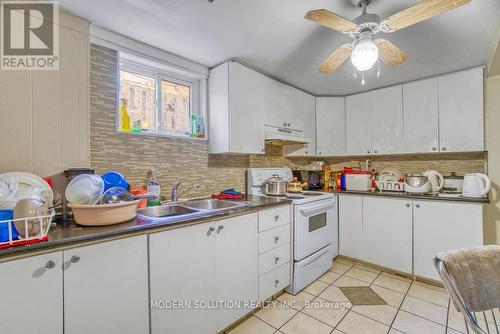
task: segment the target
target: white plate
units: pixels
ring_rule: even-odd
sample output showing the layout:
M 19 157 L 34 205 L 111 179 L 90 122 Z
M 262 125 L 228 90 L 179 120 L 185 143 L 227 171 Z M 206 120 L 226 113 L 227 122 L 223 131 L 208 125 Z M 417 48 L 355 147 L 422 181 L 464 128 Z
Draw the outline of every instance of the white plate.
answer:
M 51 208 L 53 204 L 53 192 L 48 183 L 38 176 L 33 174 L 21 172 L 9 172 L 7 173 L 0 174 L 0 179 L 9 182 L 11 181 L 13 177 L 18 179 L 17 189 L 15 194 L 11 200 L 17 202 L 19 199 L 31 197 L 34 195 L 39 195 L 44 202 Z

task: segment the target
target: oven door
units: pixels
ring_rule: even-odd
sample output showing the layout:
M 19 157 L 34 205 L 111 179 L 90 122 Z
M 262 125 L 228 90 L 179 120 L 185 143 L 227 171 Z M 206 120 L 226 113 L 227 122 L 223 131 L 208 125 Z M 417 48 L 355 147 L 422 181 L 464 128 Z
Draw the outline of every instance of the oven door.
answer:
M 294 260 L 299 261 L 330 244 L 335 243 L 335 200 L 333 198 L 299 205 L 294 205 Z

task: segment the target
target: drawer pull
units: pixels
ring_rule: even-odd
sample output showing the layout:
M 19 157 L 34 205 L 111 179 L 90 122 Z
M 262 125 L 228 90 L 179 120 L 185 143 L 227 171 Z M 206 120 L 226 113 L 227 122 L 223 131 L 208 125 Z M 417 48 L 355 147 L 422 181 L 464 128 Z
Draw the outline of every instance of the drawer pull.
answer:
M 276 288 L 279 284 L 280 280 L 276 280 L 278 279 L 274 280 L 275 286 Z
M 80 260 L 80 256 L 76 255 L 73 255 L 70 260 L 72 263 L 78 263 Z
M 279 220 L 280 216 L 279 215 L 275 215 L 274 218 L 275 222 L 277 222 Z
M 56 265 L 55 261 L 51 260 L 49 260 L 46 264 L 45 268 L 46 267 L 48 269 L 53 269 Z
M 219 225 L 217 229 L 217 231 L 218 235 L 221 231 L 222 229 L 223 231 L 224 225 Z
M 275 264 L 277 264 L 280 259 L 279 257 L 275 257 L 274 260 L 275 260 Z
M 279 239 L 279 236 L 275 236 L 274 239 L 275 243 L 278 243 Z

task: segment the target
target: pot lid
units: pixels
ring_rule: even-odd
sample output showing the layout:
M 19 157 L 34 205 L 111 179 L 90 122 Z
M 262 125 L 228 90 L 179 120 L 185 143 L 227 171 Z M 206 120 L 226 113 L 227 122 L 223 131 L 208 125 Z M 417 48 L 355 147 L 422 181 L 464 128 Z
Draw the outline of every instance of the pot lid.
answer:
M 464 178 L 464 176 L 458 176 L 456 172 L 452 172 L 448 175 L 444 176 L 444 179 L 452 179 L 463 180 Z

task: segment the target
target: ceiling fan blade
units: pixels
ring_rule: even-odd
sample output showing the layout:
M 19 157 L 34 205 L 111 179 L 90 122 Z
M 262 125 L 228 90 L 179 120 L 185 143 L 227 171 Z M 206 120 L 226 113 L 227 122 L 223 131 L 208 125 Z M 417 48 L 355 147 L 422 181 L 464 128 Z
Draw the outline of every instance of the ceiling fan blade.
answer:
M 349 32 L 357 27 L 357 25 L 348 20 L 329 11 L 324 9 L 316 10 L 307 12 L 305 16 L 306 19 L 310 20 L 332 29 L 342 32 Z
M 341 65 L 342 65 L 351 54 L 352 50 L 352 47 L 349 43 L 338 48 L 329 56 L 324 60 L 322 64 L 317 67 L 321 73 L 329 73 L 334 71 Z
M 398 30 L 428 19 L 432 17 L 467 4 L 472 0 L 422 0 L 417 4 L 387 18 L 384 22 L 385 26 L 391 31 Z
M 383 39 L 379 39 L 375 41 L 375 43 L 379 50 L 379 55 L 381 60 L 385 63 L 391 65 L 395 65 L 403 63 L 407 58 L 406 52 L 404 52 L 391 42 L 387 40 Z

